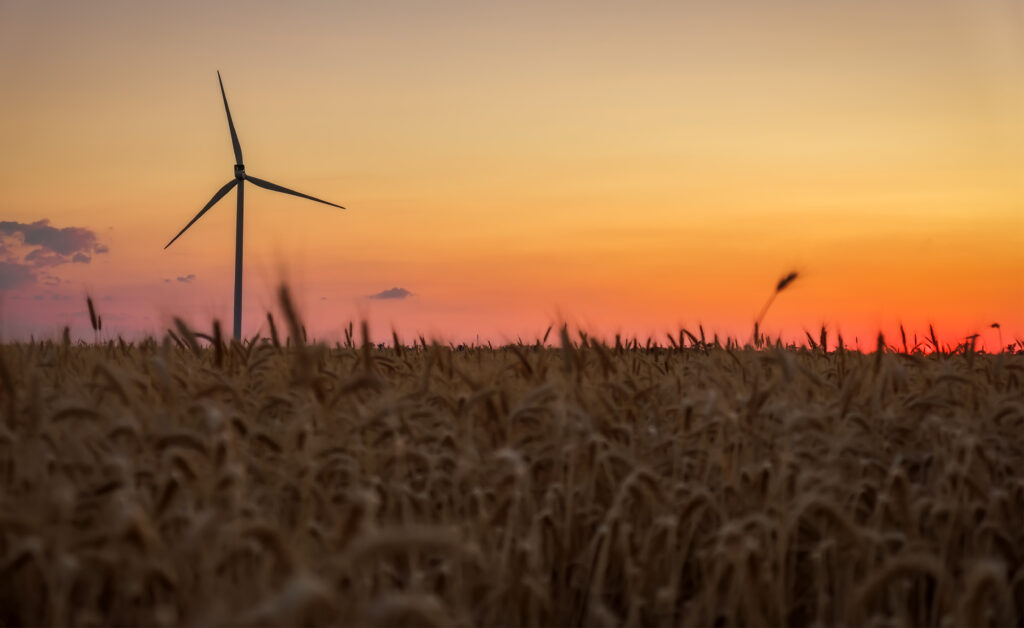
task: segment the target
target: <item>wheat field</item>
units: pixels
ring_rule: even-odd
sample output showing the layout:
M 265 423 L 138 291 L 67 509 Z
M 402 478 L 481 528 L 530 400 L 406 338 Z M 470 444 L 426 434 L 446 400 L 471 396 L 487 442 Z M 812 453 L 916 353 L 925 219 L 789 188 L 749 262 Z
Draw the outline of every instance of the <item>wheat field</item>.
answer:
M 391 343 L 383 349 L 352 337 L 334 346 L 273 338 L 226 344 L 218 332 L 201 336 L 181 323 L 164 337 L 136 343 L 50 341 L 4 344 L 0 359 L 0 625 L 80 626 L 361 625 L 492 626 L 732 625 L 1021 626 L 1024 619 L 1024 355 L 1017 353 L 881 351 L 716 344 L 683 333 L 668 344 L 602 343 L 564 329 L 552 342 L 490 348 Z M 304 335 L 290 313 L 293 340 Z

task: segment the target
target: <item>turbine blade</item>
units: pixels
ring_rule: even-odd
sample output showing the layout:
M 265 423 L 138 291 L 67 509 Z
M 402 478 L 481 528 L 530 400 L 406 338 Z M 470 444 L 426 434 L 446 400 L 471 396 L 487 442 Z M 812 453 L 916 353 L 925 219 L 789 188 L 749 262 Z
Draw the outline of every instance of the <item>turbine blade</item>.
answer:
M 227 116 L 230 131 L 234 154 L 236 159 L 236 164 L 244 164 L 240 145 L 230 112 L 219 70 L 218 73 L 218 79 Z
M 198 213 L 164 248 L 165 249 L 169 247 L 175 241 L 190 227 L 200 218 L 215 204 L 233 188 L 237 185 L 239 179 L 232 179 L 229 183 L 225 184 Z
M 311 196 L 289 189 L 267 181 L 248 175 L 246 175 L 245 179 L 260 187 L 270 190 L 292 195 L 314 201 L 332 206 L 341 209 L 345 209 L 345 207 Z

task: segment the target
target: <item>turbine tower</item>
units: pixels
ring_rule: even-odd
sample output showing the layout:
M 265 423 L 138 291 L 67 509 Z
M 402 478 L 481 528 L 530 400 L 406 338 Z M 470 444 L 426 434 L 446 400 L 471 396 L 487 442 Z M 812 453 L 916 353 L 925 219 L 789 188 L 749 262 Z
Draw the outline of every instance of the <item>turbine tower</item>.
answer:
M 241 340 L 242 267 L 244 203 L 244 184 L 247 180 L 258 187 L 311 200 L 342 209 L 346 209 L 339 205 L 298 192 L 250 175 L 246 174 L 239 141 L 234 127 L 222 81 L 218 70 L 218 78 L 228 122 L 235 159 L 234 178 L 217 191 L 210 200 L 182 230 L 163 248 L 166 249 L 183 234 L 224 196 L 237 186 L 237 205 L 235 253 L 234 306 L 233 335 L 236 340 Z

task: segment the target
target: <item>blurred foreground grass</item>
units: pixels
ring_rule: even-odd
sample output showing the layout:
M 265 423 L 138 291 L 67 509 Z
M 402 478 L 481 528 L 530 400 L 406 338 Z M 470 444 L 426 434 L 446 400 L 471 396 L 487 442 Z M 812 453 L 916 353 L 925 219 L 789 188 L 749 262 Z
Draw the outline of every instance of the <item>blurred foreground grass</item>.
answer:
M 863 353 L 842 350 L 720 347 L 693 340 L 686 348 L 609 346 L 563 333 L 560 346 L 444 347 L 327 346 L 264 340 L 240 344 L 196 335 L 182 324 L 162 341 L 89 345 L 54 342 L 2 345 L 0 358 L 0 625 L 865 625 L 1022 625 L 1024 619 L 1024 355 Z

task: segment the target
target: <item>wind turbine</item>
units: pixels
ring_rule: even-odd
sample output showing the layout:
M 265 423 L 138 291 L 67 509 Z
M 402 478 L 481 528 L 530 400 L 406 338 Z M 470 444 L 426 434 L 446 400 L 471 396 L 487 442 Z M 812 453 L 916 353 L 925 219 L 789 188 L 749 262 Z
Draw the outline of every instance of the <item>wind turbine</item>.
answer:
M 346 209 L 339 205 L 301 193 L 247 174 L 244 166 L 241 148 L 233 123 L 220 74 L 218 70 L 217 74 L 228 122 L 235 159 L 234 178 L 217 191 L 210 200 L 182 230 L 163 248 L 166 249 L 183 234 L 224 196 L 237 186 L 237 206 L 235 252 L 234 307 L 233 335 L 236 340 L 241 340 L 242 267 L 244 200 L 244 184 L 246 180 L 258 187 L 307 199 L 342 209 Z

